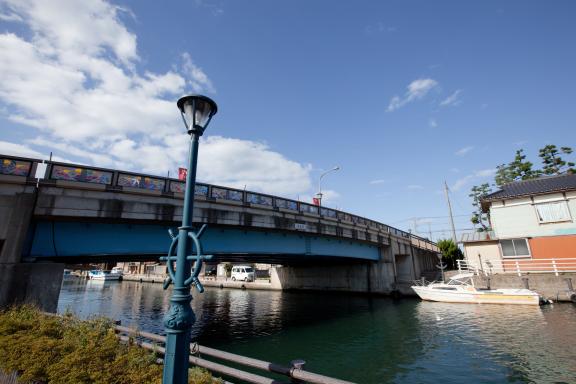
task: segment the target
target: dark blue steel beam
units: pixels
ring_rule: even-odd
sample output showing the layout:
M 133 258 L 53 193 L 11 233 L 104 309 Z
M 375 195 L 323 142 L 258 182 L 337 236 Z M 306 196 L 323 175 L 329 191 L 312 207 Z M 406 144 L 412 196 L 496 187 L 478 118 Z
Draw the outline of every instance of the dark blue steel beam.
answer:
M 35 226 L 29 257 L 40 259 L 58 259 L 75 260 L 79 263 L 86 259 L 92 259 L 97 256 L 114 255 L 119 259 L 134 258 L 138 255 L 158 255 L 165 254 L 170 241 L 166 234 L 169 227 L 160 225 L 152 225 L 117 223 L 90 223 L 86 222 L 38 221 Z M 284 260 L 288 263 L 323 258 L 342 258 L 369 261 L 379 261 L 379 249 L 377 245 L 351 240 L 342 240 L 330 237 L 289 232 L 267 231 L 221 227 L 208 227 L 203 237 L 203 246 L 205 254 L 214 254 L 220 259 L 227 257 L 231 259 L 247 260 L 261 255 L 263 259 L 273 259 Z

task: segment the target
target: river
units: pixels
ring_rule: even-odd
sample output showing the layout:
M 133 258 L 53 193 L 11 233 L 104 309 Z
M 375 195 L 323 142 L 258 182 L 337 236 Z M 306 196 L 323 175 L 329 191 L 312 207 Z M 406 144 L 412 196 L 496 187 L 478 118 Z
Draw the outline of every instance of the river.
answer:
M 541 307 L 521 306 L 455 304 L 424 302 L 410 298 L 398 300 L 382 297 L 337 293 L 260 291 L 207 288 L 203 294 L 194 293 L 192 305 L 197 318 L 193 331 L 193 338 L 203 345 L 283 364 L 297 358 L 307 360 L 306 370 L 360 383 L 576 383 L 576 306 L 572 304 L 555 304 Z M 163 290 L 161 284 L 130 282 L 97 282 L 71 278 L 63 282 L 58 308 L 59 313 L 70 310 L 82 317 L 102 315 L 121 321 L 125 325 L 157 333 L 163 333 L 162 317 L 168 306 L 169 293 Z

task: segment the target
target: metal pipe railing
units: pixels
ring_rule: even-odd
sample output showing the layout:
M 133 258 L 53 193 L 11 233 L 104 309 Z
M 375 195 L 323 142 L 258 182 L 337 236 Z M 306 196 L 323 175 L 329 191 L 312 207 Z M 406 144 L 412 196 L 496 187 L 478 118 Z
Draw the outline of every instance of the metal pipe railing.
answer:
M 520 275 L 527 273 L 553 273 L 557 276 L 563 272 L 576 272 L 576 258 L 552 258 L 550 259 L 519 259 L 491 261 L 483 261 L 480 263 L 471 263 L 465 260 L 458 260 L 457 262 L 459 271 L 474 271 L 476 272 L 480 270 L 490 274 L 501 273 L 514 273 Z
M 287 376 L 293 379 L 304 381 L 313 384 L 354 384 L 350 382 L 306 371 L 293 367 L 287 367 L 274 363 L 235 354 L 203 346 L 193 343 L 190 347 L 191 352 L 212 357 L 241 365 Z M 256 375 L 251 374 L 202 359 L 191 355 L 190 360 L 192 364 L 200 366 L 214 372 L 220 373 L 253 383 L 280 383 L 271 379 Z M 123 326 L 118 325 L 114 328 L 119 332 L 126 333 L 158 342 L 165 343 L 165 336 L 143 331 L 139 331 Z M 138 342 L 138 344 L 145 348 L 154 350 L 163 354 L 163 348 L 149 343 Z M 118 336 L 123 340 L 129 340 L 129 337 L 123 336 Z M 250 375 L 239 377 L 240 372 Z M 222 370 L 226 367 L 226 371 Z

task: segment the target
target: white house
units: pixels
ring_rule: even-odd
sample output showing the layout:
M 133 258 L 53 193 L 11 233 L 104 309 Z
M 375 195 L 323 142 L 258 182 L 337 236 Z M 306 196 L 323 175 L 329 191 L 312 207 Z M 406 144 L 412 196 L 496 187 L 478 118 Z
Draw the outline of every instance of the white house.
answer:
M 482 210 L 489 214 L 492 232 L 465 234 L 461 240 L 464 246 L 466 259 L 469 265 L 486 270 L 509 272 L 517 270 L 528 271 L 559 271 L 576 270 L 576 174 L 540 177 L 536 179 L 516 182 L 504 185 L 501 190 L 485 196 L 481 202 Z

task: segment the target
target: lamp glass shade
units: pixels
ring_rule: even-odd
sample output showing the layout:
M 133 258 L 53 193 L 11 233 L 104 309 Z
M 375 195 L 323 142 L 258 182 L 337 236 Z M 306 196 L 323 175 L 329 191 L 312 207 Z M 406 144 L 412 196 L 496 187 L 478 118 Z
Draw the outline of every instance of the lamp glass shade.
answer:
M 186 96 L 178 100 L 177 104 L 184 118 L 188 130 L 199 129 L 203 131 L 207 126 L 212 116 L 216 113 L 217 109 L 216 104 L 210 99 L 204 96 Z

